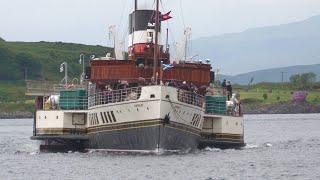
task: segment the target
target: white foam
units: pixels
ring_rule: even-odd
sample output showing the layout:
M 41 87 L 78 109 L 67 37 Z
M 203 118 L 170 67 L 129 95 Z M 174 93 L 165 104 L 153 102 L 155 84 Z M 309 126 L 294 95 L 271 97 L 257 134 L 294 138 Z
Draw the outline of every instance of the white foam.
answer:
M 28 154 L 33 156 L 39 154 L 39 152 L 35 151 L 37 152 L 31 152 Z
M 270 143 L 265 143 L 265 146 L 267 147 L 271 147 L 274 146 Z
M 258 145 L 254 144 L 245 144 L 247 145 L 243 148 L 248 149 L 254 149 L 260 147 Z
M 221 149 L 215 148 L 207 147 L 203 150 L 213 152 L 217 152 L 221 151 Z

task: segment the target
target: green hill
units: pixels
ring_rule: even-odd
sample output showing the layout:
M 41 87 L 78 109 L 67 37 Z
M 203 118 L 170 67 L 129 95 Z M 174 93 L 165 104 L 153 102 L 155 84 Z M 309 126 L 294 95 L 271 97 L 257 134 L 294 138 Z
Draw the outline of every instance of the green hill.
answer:
M 23 81 L 26 73 L 28 79 L 38 79 L 59 80 L 63 78 L 63 73 L 59 73 L 59 67 L 62 62 L 66 61 L 69 65 L 69 76 L 73 78 L 79 76 L 81 70 L 81 66 L 79 63 L 79 55 L 84 52 L 86 61 L 87 63 L 91 54 L 99 55 L 103 55 L 108 48 L 101 46 L 93 46 L 77 44 L 57 42 L 12 42 L 0 41 L 0 81 Z
M 93 46 L 77 44 L 57 42 L 7 42 L 0 38 L 0 112 L 25 111 L 32 111 L 34 106 L 34 102 L 31 97 L 25 97 L 25 86 L 24 81 L 26 72 L 27 78 L 33 80 L 46 79 L 48 80 L 59 81 L 63 78 L 64 74 L 59 72 L 59 67 L 62 62 L 67 61 L 69 66 L 68 69 L 70 78 L 79 77 L 83 66 L 79 64 L 79 57 L 81 53 L 84 53 L 86 62 L 88 62 L 90 56 L 94 54 L 98 56 L 104 55 L 107 50 L 112 50 L 102 46 Z

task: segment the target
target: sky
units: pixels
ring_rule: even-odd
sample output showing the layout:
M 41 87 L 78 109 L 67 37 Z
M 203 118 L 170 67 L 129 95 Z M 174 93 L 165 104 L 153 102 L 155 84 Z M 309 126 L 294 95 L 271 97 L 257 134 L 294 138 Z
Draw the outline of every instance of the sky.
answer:
M 119 37 L 123 38 L 127 36 L 127 24 L 128 14 L 133 8 L 133 0 L 0 0 L 0 36 L 8 41 L 54 41 L 73 42 L 75 43 L 108 45 L 108 27 L 111 25 L 117 25 L 119 32 Z M 192 38 L 196 38 L 243 31 L 250 28 L 282 24 L 303 20 L 309 17 L 320 14 L 320 0 L 196 0 L 162 0 L 161 11 L 172 11 L 173 19 L 169 21 L 167 26 L 170 28 L 170 41 L 178 41 L 181 37 L 185 27 L 192 27 Z M 139 0 L 142 6 L 148 1 L 151 6 L 155 0 Z

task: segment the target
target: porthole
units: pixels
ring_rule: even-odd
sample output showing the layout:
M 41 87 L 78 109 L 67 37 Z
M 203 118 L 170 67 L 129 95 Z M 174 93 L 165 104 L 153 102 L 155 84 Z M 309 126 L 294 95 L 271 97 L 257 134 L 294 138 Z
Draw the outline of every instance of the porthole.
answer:
M 45 118 L 46 119 L 47 119 L 46 115 Z
M 147 107 L 147 110 L 149 110 L 149 107 Z
M 236 126 L 238 126 L 238 122 L 236 122 Z
M 151 94 L 150 97 L 151 98 L 155 98 L 155 94 Z
M 59 119 L 58 115 L 57 117 L 56 115 L 56 119 Z
M 170 95 L 166 95 L 166 98 L 169 99 L 170 97 Z
M 137 112 L 139 112 L 139 108 L 137 108 Z

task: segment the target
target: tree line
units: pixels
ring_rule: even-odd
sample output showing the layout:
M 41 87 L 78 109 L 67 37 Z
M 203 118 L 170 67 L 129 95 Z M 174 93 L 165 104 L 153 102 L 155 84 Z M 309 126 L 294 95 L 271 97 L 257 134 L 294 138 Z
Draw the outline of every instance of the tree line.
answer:
M 296 74 L 291 76 L 290 78 L 290 82 L 294 87 L 302 90 L 306 90 L 313 89 L 316 84 L 317 75 L 315 73 L 311 72 L 308 73 L 298 74 Z

